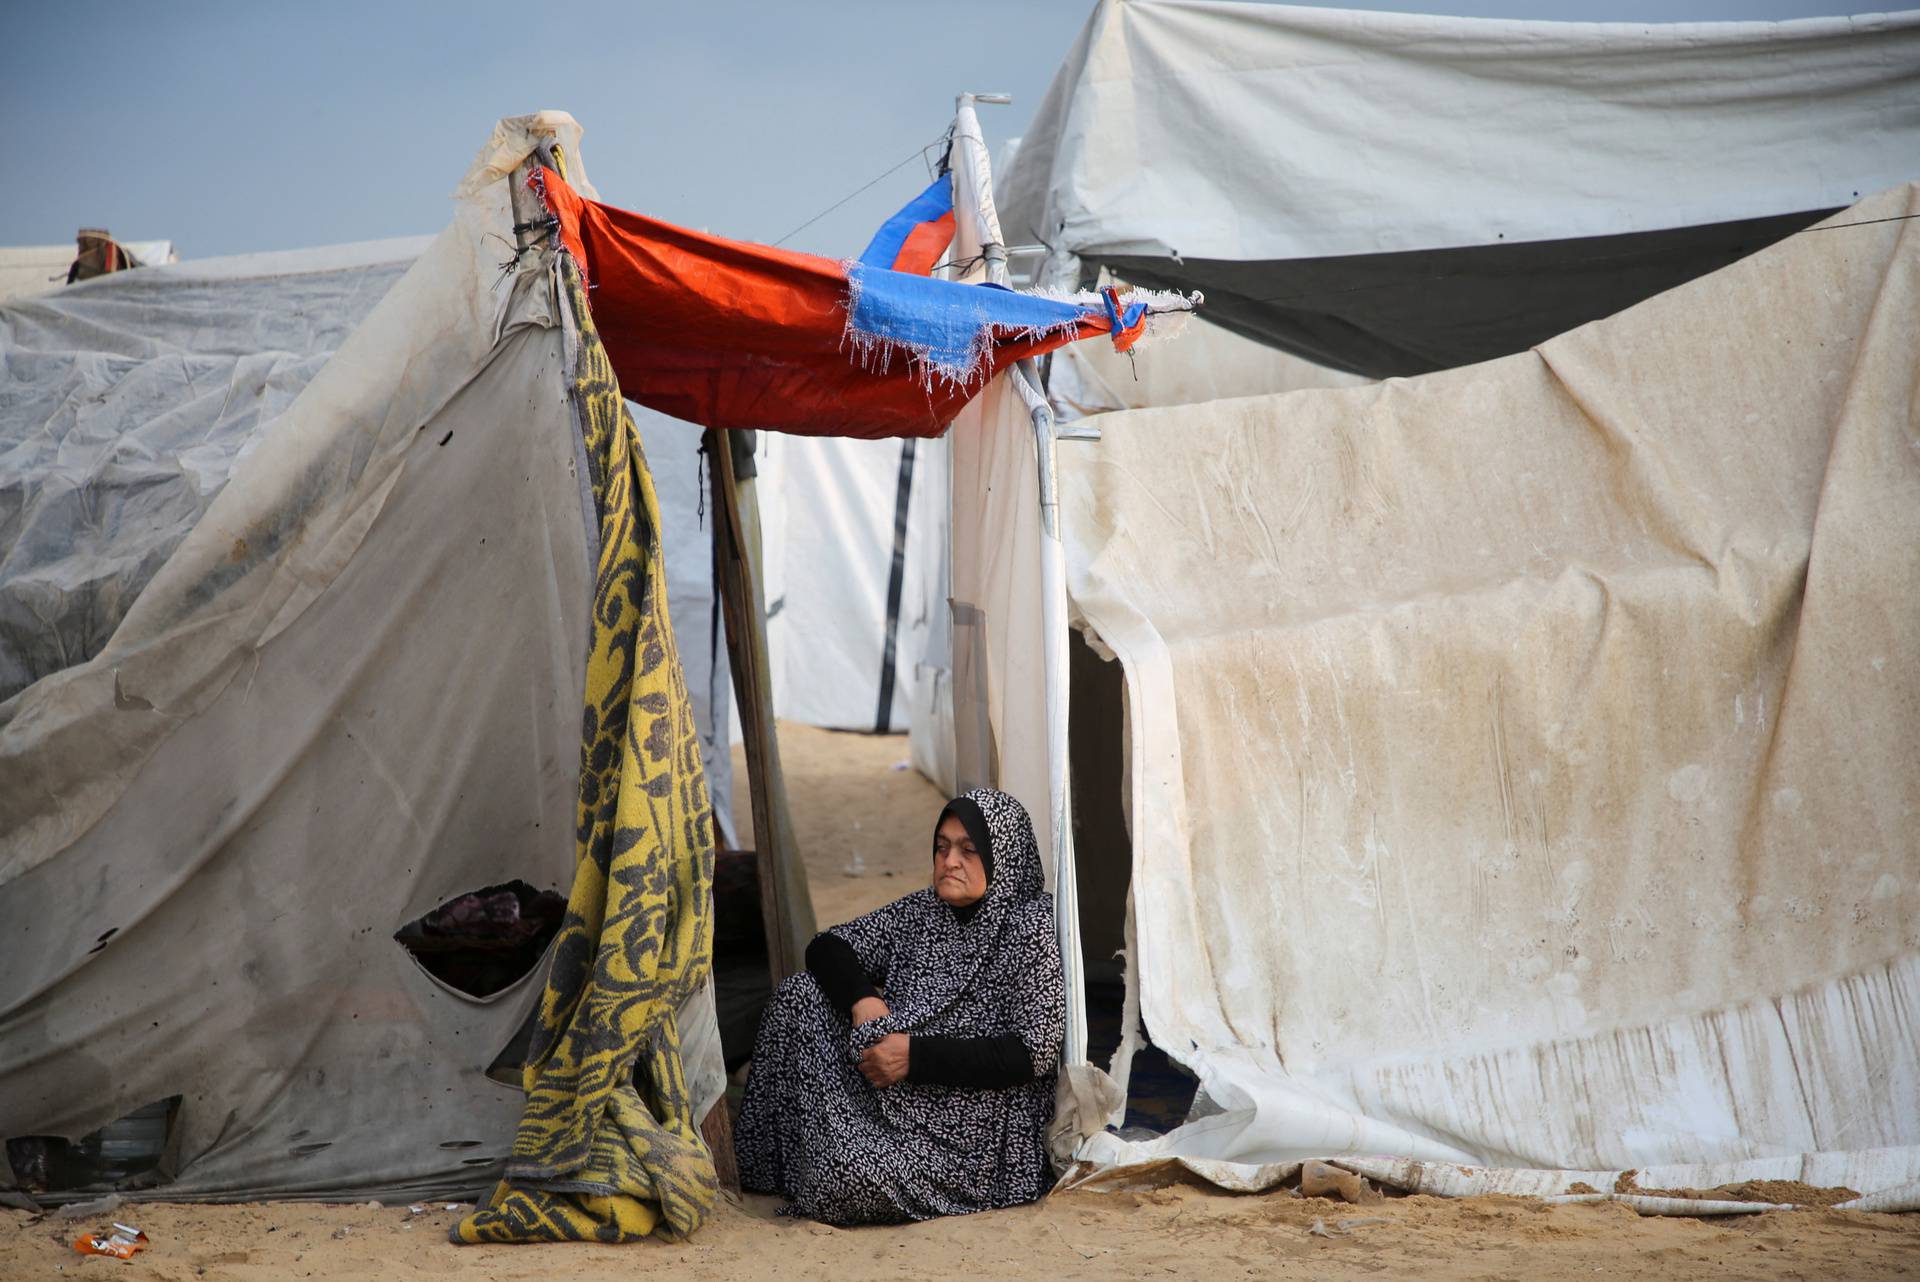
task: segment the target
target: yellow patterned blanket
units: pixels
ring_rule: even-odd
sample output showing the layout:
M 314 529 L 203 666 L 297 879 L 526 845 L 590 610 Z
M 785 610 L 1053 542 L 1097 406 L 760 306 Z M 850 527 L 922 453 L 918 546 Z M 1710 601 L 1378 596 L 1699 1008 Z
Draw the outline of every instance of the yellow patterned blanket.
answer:
M 700 1136 L 683 1070 L 675 1010 L 710 973 L 713 846 L 709 803 L 696 728 L 669 622 L 657 502 L 633 424 L 593 323 L 576 265 L 563 254 L 557 267 L 579 336 L 574 382 L 601 531 L 584 704 L 576 872 L 521 1081 L 528 1099 L 505 1174 L 486 1205 L 452 1228 L 455 1243 L 579 1240 L 609 1242 L 687 1235 L 711 1213 L 716 1187 L 712 1156 Z

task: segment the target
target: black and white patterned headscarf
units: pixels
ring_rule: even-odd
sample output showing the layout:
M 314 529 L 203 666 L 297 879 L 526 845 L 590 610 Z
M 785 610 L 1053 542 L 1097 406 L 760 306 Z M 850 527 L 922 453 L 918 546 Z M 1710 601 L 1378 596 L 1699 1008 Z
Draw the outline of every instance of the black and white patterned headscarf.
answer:
M 836 1224 L 894 1222 L 1022 1204 L 1039 1196 L 1051 1183 L 1043 1134 L 1053 1112 L 1057 1062 L 1064 1026 L 1064 993 L 1051 896 L 1047 894 L 1031 821 L 1018 801 L 996 790 L 965 793 L 987 823 L 992 871 L 987 890 L 973 913 L 958 913 L 927 888 L 831 930 L 850 945 L 891 1009 L 887 1017 L 853 1027 L 823 999 L 811 975 L 802 973 L 781 984 L 763 1019 L 735 1141 L 743 1183 L 750 1189 L 784 1194 L 798 1213 Z M 946 1037 L 1019 1036 L 1034 1064 L 1034 1081 L 1006 1089 L 950 1087 L 903 1081 L 876 1090 L 854 1068 L 860 1052 L 893 1032 Z

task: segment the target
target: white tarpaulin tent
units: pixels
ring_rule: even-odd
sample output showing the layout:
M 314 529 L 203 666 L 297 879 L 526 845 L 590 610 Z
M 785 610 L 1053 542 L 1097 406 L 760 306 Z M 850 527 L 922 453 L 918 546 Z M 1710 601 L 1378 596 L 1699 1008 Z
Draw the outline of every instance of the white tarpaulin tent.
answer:
M 1122 788 L 1131 853 L 1129 1011 L 1202 1082 L 1191 1120 L 1158 1140 L 1133 1143 L 1101 1129 L 1116 1101 L 1111 1085 L 1080 1069 L 1063 1100 L 1086 1174 L 1172 1159 L 1242 1187 L 1280 1178 L 1302 1157 L 1332 1157 L 1413 1188 L 1558 1193 L 1639 1167 L 1644 1188 L 1782 1177 L 1876 1193 L 1920 1179 L 1920 718 L 1920 424 L 1914 405 L 1920 313 L 1920 188 L 1901 187 L 1707 277 L 1522 354 L 1422 379 L 1098 416 L 1099 439 L 1059 447 L 1072 609 L 1124 674 L 1125 759 L 1117 778 L 1074 778 L 1076 800 Z M 996 669 L 991 732 L 998 744 L 1046 742 L 1048 699 L 1032 665 Z M 1046 764 L 1002 752 L 1000 780 L 1037 809 L 1049 786 Z M 1079 884 L 1121 874 L 1081 838 Z M 1009 558 L 1037 562 L 1032 533 Z M 1133 1033 L 1111 1067 L 1124 1081 Z M 1003 588 L 998 609 L 1032 599 Z
M 1726 264 L 1862 197 L 1909 179 L 1920 144 L 1920 13 L 1742 23 L 1566 23 L 1470 19 L 1202 0 L 1105 0 L 1088 20 L 1003 177 L 1000 206 L 1009 242 L 1051 247 L 1050 281 L 1102 266 L 1137 286 L 1201 288 L 1211 321 L 1330 365 L 1384 378 L 1509 354 Z
M 1111 675 L 1088 692 L 1073 660 L 1071 831 L 1053 840 L 1080 867 L 1059 886 L 1068 956 L 1123 935 L 1074 908 L 1115 903 L 1115 854 L 1128 851 L 1126 1038 L 1107 1075 L 1069 1066 L 1056 1151 L 1094 1182 L 1171 1161 L 1237 1187 L 1263 1187 L 1318 1155 L 1426 1192 L 1562 1192 L 1638 1165 L 1644 1188 L 1784 1177 L 1867 1190 L 1883 1210 L 1920 1205 L 1913 837 L 1915 663 L 1896 639 L 1914 626 L 1914 255 L 1906 188 L 1606 322 L 1524 349 L 1776 243 L 1833 209 L 1908 178 L 1920 128 L 1920 23 L 1911 17 L 1678 27 L 1494 23 L 1260 6 L 1129 1 L 1099 7 L 1037 116 L 1001 195 L 1010 239 L 1050 247 L 1044 278 L 1203 286 L 1212 321 L 1327 363 L 1383 375 L 1518 355 L 1423 380 L 1093 417 L 1098 442 L 1059 446 L 1071 606 Z M 954 478 L 955 705 L 964 780 L 970 723 L 988 750 L 971 761 L 1039 812 L 1061 807 L 1060 675 L 1042 672 L 1045 553 L 1022 414 L 988 416 Z M 1202 1079 L 1189 1122 L 1154 1143 L 1113 1134 L 1142 1017 L 1155 1042 Z M 1126 749 L 1103 775 L 1086 746 L 1119 727 Z M 983 500 L 1008 521 L 970 524 Z
M 430 241 L 420 238 L 283 253 L 246 255 L 100 277 L 0 310 L 0 369 L 6 388 L 0 407 L 0 702 L 37 680 L 93 656 L 103 647 L 133 601 L 225 485 L 232 471 Z
M 568 885 L 574 868 L 592 521 L 560 310 L 542 272 L 502 277 L 500 239 L 512 224 L 504 179 L 544 130 L 557 129 L 578 167 L 577 126 L 560 113 L 502 123 L 452 221 L 269 424 L 91 658 L 43 677 L 0 707 L 0 932 L 10 942 L 0 977 L 0 1135 L 80 1135 L 159 1099 L 178 1096 L 167 1197 L 423 1195 L 465 1193 L 496 1179 L 524 1100 L 487 1076 L 541 989 L 532 975 L 485 999 L 443 985 L 394 940 L 395 930 L 460 893 L 521 878 L 536 885 Z M 691 1093 L 702 1116 L 725 1084 L 709 988 L 679 1020 Z M 122 285 L 110 278 L 62 294 L 75 308 Z

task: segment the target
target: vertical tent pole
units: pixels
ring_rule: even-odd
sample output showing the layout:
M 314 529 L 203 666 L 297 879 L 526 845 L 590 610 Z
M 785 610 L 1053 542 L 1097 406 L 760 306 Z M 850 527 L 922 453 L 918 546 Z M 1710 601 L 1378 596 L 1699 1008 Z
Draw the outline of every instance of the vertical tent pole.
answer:
M 899 658 L 898 647 L 899 622 L 905 575 L 905 558 L 909 529 L 917 440 L 909 436 L 903 441 L 897 483 L 889 578 L 884 619 L 883 656 L 874 729 L 875 734 L 890 733 Z
M 1065 561 L 1058 512 L 1055 420 L 1030 357 L 1007 371 L 1029 412 L 1033 430 L 1042 532 L 1040 551 L 1045 682 L 1047 694 L 1047 754 L 1056 916 L 1067 1002 L 1063 1063 L 1085 1063 L 1087 1032 L 1084 966 L 1080 946 L 1070 780 L 1068 767 L 1069 655 Z M 963 94 L 957 99 L 953 146 L 962 154 L 952 168 L 955 182 L 980 187 L 987 167 L 985 148 L 974 107 L 975 102 L 1005 103 L 1012 100 L 1006 95 Z M 988 281 L 997 285 L 1010 286 L 1006 252 L 988 189 L 972 190 L 966 203 L 956 198 L 955 208 L 979 211 L 981 251 Z
M 759 514 L 750 467 L 751 434 L 708 430 L 705 438 L 715 516 L 713 527 L 715 576 L 729 639 L 729 658 L 745 740 L 762 913 L 772 976 L 776 984 L 803 967 L 804 948 L 816 930 L 807 880 L 786 800 L 776 732 L 761 572 Z
M 1062 1060 L 1068 1064 L 1085 1063 L 1087 1034 L 1084 967 L 1081 954 L 1068 749 L 1069 712 L 1069 647 L 1065 558 L 1059 518 L 1055 421 L 1030 359 L 1021 361 L 1011 372 L 1031 413 L 1038 474 L 1042 533 L 1040 550 L 1044 651 L 1044 676 L 1047 693 L 1047 747 L 1055 877 L 1055 905 L 1067 999 L 1067 1024 Z
M 540 152 L 536 151 L 514 169 L 508 180 L 511 211 L 515 225 L 523 229 L 515 232 L 516 249 L 523 252 L 535 241 L 532 224 L 547 218 L 547 212 L 537 194 L 529 189 L 528 182 L 534 166 L 544 162 Z

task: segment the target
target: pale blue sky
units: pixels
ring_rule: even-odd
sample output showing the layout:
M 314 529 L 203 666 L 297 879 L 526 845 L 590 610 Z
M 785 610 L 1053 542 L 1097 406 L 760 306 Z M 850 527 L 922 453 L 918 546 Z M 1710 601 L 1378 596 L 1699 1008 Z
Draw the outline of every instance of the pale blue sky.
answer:
M 172 237 L 184 258 L 434 232 L 448 220 L 448 194 L 497 117 L 551 106 L 570 110 L 587 129 L 583 147 L 595 183 L 609 202 L 740 238 L 775 240 L 942 133 L 958 90 L 1013 92 L 1014 106 L 982 109 L 990 142 L 1020 133 L 1091 6 L 1090 0 L 970 0 L 957 4 L 831 0 L 777 4 L 571 0 L 564 4 L 339 0 L 315 2 L 0 0 L 0 112 L 14 139 L 7 180 L 0 182 L 0 245 L 63 242 L 81 225 L 104 225 L 123 238 Z M 1501 17 L 1625 20 L 1770 19 L 1864 11 L 1865 6 L 1807 0 L 1631 0 L 1397 2 L 1343 6 Z M 796 235 L 792 246 L 834 255 L 858 252 L 875 225 L 925 183 L 916 163 Z

